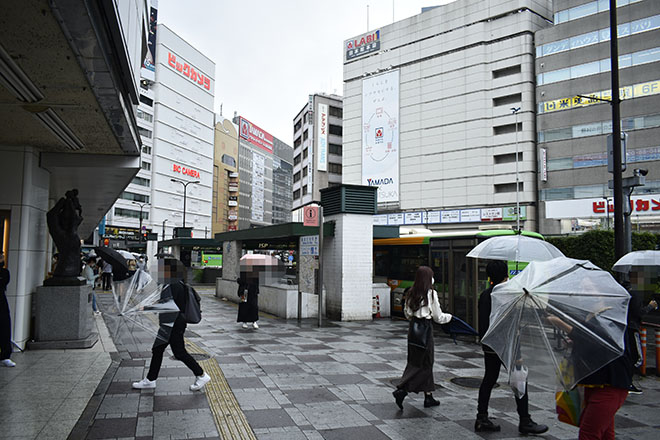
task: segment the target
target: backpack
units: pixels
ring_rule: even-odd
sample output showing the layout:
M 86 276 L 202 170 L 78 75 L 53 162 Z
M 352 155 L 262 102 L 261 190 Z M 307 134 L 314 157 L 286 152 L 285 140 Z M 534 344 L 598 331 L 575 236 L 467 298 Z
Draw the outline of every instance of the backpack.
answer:
M 186 309 L 183 313 L 185 319 L 187 323 L 192 324 L 196 324 L 200 322 L 202 318 L 201 305 L 201 298 L 194 288 L 182 282 L 187 296 L 187 304 Z

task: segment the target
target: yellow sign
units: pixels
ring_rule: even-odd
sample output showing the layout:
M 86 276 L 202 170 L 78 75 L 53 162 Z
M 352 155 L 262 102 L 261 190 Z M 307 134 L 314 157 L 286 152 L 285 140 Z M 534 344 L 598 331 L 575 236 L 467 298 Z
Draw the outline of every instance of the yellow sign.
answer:
M 558 99 L 557 100 L 542 102 L 540 106 L 540 113 L 548 113 L 604 103 L 602 100 L 611 100 L 611 90 L 605 90 L 603 91 L 586 93 L 582 96 L 576 96 Z M 619 88 L 620 99 L 624 100 L 660 94 L 660 80 L 647 82 Z

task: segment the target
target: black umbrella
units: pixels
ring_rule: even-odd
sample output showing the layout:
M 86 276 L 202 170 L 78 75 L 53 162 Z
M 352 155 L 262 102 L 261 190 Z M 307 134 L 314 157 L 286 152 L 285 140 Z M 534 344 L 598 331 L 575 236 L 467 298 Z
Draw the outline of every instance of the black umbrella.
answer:
M 95 247 L 94 249 L 99 257 L 100 257 L 106 262 L 110 264 L 113 268 L 113 281 L 122 281 L 130 276 L 127 260 L 117 251 L 108 247 Z
M 473 336 L 477 336 L 478 332 L 472 327 L 460 318 L 453 316 L 451 320 L 447 323 L 440 325 L 443 331 L 451 336 L 455 344 L 457 345 L 456 336 L 461 334 Z

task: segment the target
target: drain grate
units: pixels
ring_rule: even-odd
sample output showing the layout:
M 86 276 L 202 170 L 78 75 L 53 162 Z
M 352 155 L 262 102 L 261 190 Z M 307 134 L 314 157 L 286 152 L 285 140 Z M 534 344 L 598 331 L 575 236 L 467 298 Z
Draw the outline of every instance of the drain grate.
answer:
M 455 384 L 463 387 L 477 389 L 481 386 L 482 378 L 472 377 L 456 377 L 449 380 Z M 499 384 L 496 383 L 494 387 L 495 388 L 499 387 Z

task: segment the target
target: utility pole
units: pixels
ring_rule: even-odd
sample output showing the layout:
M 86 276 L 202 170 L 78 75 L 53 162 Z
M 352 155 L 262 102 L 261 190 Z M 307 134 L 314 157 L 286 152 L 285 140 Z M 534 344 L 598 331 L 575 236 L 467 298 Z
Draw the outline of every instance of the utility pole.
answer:
M 518 143 L 518 113 L 522 107 L 512 107 L 511 110 L 515 116 L 515 157 L 516 195 L 516 220 L 517 224 L 516 229 L 519 233 L 520 229 L 520 215 L 519 192 L 519 176 Z
M 133 201 L 132 203 L 137 205 L 140 207 L 139 222 L 139 241 L 142 242 L 143 240 L 142 229 L 143 217 L 142 215 L 144 206 L 149 205 L 149 203 L 141 203 Z

